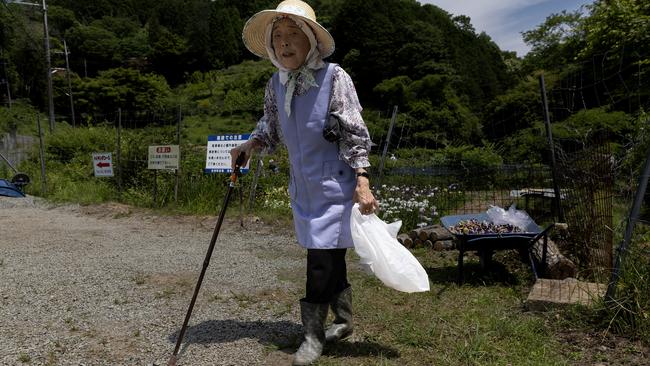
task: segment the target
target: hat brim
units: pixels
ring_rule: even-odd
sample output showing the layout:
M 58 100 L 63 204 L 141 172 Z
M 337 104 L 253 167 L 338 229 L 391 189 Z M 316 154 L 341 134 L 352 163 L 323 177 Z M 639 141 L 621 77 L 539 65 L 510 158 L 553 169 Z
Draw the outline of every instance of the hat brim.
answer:
M 318 43 L 318 48 L 322 58 L 330 56 L 334 51 L 335 45 L 334 40 L 330 33 L 323 27 L 319 23 L 315 22 L 308 18 L 296 14 L 280 12 L 276 10 L 263 10 L 252 16 L 246 23 L 242 32 L 242 39 L 247 49 L 254 54 L 260 57 L 269 59 L 265 44 L 265 35 L 267 25 L 271 23 L 275 17 L 282 15 L 289 15 L 298 17 L 304 21 L 310 26 L 314 33 Z

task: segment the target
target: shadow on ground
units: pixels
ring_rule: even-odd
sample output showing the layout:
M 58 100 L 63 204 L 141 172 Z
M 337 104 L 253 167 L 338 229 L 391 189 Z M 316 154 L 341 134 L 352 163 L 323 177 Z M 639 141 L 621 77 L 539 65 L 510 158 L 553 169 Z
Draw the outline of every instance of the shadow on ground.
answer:
M 518 277 L 508 268 L 503 264 L 498 262 L 491 262 L 489 266 L 483 268 L 480 263 L 472 262 L 465 262 L 463 266 L 463 284 L 471 286 L 488 286 L 500 284 L 505 285 L 517 285 L 520 281 Z M 447 285 L 455 285 L 458 278 L 458 266 L 447 266 L 445 267 L 429 267 L 425 268 L 431 282 L 436 284 Z
M 291 345 L 302 336 L 302 326 L 293 322 L 285 321 L 271 322 L 273 321 L 249 321 L 227 320 L 209 320 L 187 328 L 183 341 L 184 344 L 199 344 L 226 343 L 245 338 L 255 339 L 259 342 L 266 345 L 275 345 L 281 348 Z M 173 343 L 177 342 L 180 329 L 173 333 L 168 337 L 169 341 Z
M 231 342 L 245 338 L 255 339 L 262 344 L 275 346 L 281 352 L 289 354 L 294 352 L 301 343 L 303 330 L 302 326 L 293 322 L 283 321 L 274 322 L 270 321 L 252 321 L 224 320 L 209 320 L 188 328 L 183 339 L 186 348 L 188 344 L 200 344 L 223 343 Z M 370 341 L 353 341 L 347 340 L 325 346 L 324 355 L 338 357 L 361 357 L 380 356 L 388 358 L 399 358 L 399 352 L 395 349 Z M 168 336 L 168 340 L 172 343 L 176 343 L 179 335 L 180 329 Z

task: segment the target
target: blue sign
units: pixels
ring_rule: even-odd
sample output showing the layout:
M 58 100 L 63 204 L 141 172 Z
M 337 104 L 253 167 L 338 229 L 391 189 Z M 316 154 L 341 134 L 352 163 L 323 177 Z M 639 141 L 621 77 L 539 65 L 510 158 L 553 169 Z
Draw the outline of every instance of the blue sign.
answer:
M 230 150 L 243 144 L 250 138 L 250 134 L 228 134 L 226 135 L 209 135 L 207 144 L 206 163 L 204 171 L 206 173 L 232 173 L 231 164 L 231 159 Z M 249 170 L 249 162 L 246 166 L 241 168 L 241 173 L 247 173 Z

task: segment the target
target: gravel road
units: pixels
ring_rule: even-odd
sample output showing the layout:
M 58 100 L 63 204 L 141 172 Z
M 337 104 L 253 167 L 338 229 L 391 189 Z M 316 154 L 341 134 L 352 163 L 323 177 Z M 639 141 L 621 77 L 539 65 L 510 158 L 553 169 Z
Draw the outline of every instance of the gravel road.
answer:
M 117 204 L 94 206 L 53 206 L 30 197 L 22 199 L 0 197 L 0 365 L 166 365 L 172 352 L 212 234 L 216 217 L 163 216 Z M 304 253 L 296 244 L 290 228 L 274 228 L 250 218 L 241 229 L 236 217 L 224 223 L 186 334 L 178 365 L 275 365 L 289 362 L 288 352 L 301 336 L 298 301 L 302 292 Z

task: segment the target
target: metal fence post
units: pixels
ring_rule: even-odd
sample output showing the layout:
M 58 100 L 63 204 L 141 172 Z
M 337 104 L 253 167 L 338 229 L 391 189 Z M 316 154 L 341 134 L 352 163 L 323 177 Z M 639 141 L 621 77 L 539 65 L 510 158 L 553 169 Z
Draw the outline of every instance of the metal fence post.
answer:
M 120 197 L 122 193 L 122 182 L 121 159 L 121 135 L 122 121 L 121 108 L 118 108 L 118 117 L 117 138 L 116 137 L 117 142 L 116 150 L 117 170 L 118 194 Z
M 39 153 L 41 169 L 41 190 L 43 195 L 45 195 L 47 191 L 46 173 L 45 166 L 44 145 L 43 141 L 43 137 L 40 120 L 40 117 L 37 113 L 37 124 L 39 139 Z
M 393 109 L 391 120 L 385 143 L 380 162 L 379 169 L 379 176 L 377 182 L 377 186 L 380 186 L 382 177 L 383 177 L 383 173 L 384 163 L 393 129 L 395 123 L 398 110 L 398 106 L 396 104 Z
M 152 195 L 153 203 L 154 207 L 157 207 L 157 169 L 154 169 L 153 172 L 153 190 Z
M 555 202 L 558 213 L 559 222 L 565 222 L 564 214 L 561 203 L 560 191 L 557 178 L 557 171 L 555 155 L 555 149 L 552 136 L 552 132 L 550 124 L 550 118 L 548 110 L 548 104 L 545 83 L 543 73 L 539 79 L 541 92 L 546 133 L 551 154 L 551 158 L 553 185 L 555 197 Z
M 256 194 L 256 189 L 258 182 L 259 177 L 262 171 L 263 165 L 262 157 L 261 156 L 257 158 L 257 163 L 253 180 L 250 190 L 248 206 L 248 212 L 250 212 L 253 206 Z
M 178 106 L 177 125 L 176 138 L 176 142 L 179 147 L 179 156 L 180 154 L 181 129 L 182 113 L 181 105 Z M 179 157 L 179 168 L 175 170 L 175 177 L 174 198 L 176 204 L 178 201 L 179 177 L 180 163 L 180 156 Z

